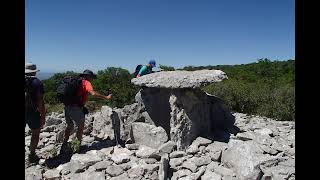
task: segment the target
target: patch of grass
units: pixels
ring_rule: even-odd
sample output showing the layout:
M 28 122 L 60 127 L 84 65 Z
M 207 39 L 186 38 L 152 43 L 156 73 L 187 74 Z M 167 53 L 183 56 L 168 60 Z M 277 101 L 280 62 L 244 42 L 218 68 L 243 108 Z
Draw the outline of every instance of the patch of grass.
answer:
M 48 153 L 49 153 L 51 157 L 56 157 L 58 154 L 58 149 L 55 147 L 51 149 Z
M 64 112 L 64 105 L 61 103 L 57 104 L 53 104 L 55 105 L 51 104 L 45 104 L 46 112 L 49 113 L 53 112 L 62 113 Z
M 66 154 L 71 155 L 75 153 L 79 153 L 80 151 L 80 144 L 81 146 L 80 141 L 76 138 L 66 144 L 66 146 L 62 146 L 61 148 L 63 149 L 61 149 L 64 154 Z
M 74 139 L 69 143 L 69 147 L 71 150 L 72 154 L 77 153 L 79 153 L 80 149 L 80 145 L 81 145 L 79 140 L 78 139 Z

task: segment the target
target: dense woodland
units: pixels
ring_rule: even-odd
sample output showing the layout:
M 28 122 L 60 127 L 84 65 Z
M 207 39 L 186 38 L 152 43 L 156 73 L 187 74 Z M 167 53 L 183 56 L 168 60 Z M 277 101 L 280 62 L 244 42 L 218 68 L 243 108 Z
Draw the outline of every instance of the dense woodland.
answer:
M 184 70 L 191 71 L 203 69 L 219 69 L 227 73 L 228 79 L 221 82 L 209 85 L 202 89 L 209 93 L 220 97 L 232 111 L 265 116 L 279 120 L 295 120 L 295 60 L 279 61 L 272 61 L 268 59 L 259 59 L 258 61 L 250 64 L 232 65 L 202 66 L 187 66 L 179 70 Z M 98 71 L 97 78 L 92 84 L 95 90 L 106 95 L 111 91 L 114 98 L 110 101 L 97 100 L 89 96 L 88 108 L 92 111 L 99 109 L 103 105 L 108 105 L 112 107 L 117 107 L 121 108 L 125 105 L 133 103 L 135 95 L 140 89 L 129 82 L 133 78 L 132 73 L 125 69 L 113 67 L 109 67 L 104 70 Z M 79 74 L 72 72 L 66 72 L 64 73 L 58 73 L 48 79 L 43 81 L 45 89 L 45 99 L 47 111 L 52 111 L 63 112 L 63 105 L 59 103 L 56 97 L 56 89 L 60 81 L 67 76 L 75 76 Z M 174 71 L 175 68 L 164 65 L 160 65 L 160 69 L 167 71 Z

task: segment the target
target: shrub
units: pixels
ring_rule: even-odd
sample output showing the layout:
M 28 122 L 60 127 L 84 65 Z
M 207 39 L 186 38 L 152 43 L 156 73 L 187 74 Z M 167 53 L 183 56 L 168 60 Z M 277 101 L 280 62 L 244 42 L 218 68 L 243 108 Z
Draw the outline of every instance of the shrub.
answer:
M 276 119 L 281 120 L 289 120 L 287 121 L 295 120 L 295 99 L 294 88 L 293 86 L 273 87 L 269 85 L 261 83 L 244 83 L 238 82 L 234 80 L 227 80 L 220 83 L 214 84 L 203 88 L 203 90 L 211 94 L 213 94 L 223 99 L 227 106 L 228 106 L 234 111 L 245 113 L 265 116 Z
M 45 104 L 46 110 L 47 113 L 53 112 L 62 113 L 64 112 L 64 105 L 62 103 L 56 104 L 46 104 L 48 103 Z
M 162 65 L 160 63 L 159 68 L 162 69 L 164 71 L 175 71 L 175 68 L 170 66 Z

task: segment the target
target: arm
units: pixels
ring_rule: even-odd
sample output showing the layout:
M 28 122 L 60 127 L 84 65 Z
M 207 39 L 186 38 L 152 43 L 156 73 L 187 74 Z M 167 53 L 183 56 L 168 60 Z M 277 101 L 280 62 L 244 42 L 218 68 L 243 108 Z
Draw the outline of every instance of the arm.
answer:
M 32 82 L 32 85 L 35 89 L 35 99 L 38 110 L 40 114 L 40 128 L 42 128 L 45 123 L 45 118 L 46 112 L 44 104 L 44 100 L 43 96 L 44 94 L 44 90 L 43 85 L 40 80 L 36 79 Z
M 45 123 L 45 108 L 44 104 L 43 95 L 41 95 L 37 97 L 37 106 L 40 113 L 40 127 L 42 128 Z
M 112 98 L 112 94 L 110 94 L 107 96 L 105 96 L 93 90 L 88 92 L 94 97 L 102 99 L 110 100 Z
M 110 94 L 107 96 L 105 96 L 93 90 L 93 88 L 90 82 L 88 81 L 82 81 L 86 84 L 85 85 L 86 92 L 90 93 L 93 97 L 103 99 L 110 100 L 112 98 L 112 94 Z
M 142 75 L 146 74 L 147 70 L 147 66 L 145 66 L 141 67 L 141 68 L 137 76 L 137 77 L 141 77 Z

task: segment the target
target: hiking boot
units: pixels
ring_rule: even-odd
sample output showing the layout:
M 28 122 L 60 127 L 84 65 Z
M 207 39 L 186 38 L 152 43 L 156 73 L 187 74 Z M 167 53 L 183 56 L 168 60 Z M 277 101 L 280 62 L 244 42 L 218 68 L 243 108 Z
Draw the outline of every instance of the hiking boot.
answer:
M 81 145 L 79 148 L 79 153 L 86 153 L 84 152 L 88 151 L 89 147 L 88 145 Z
M 68 143 L 66 142 L 67 143 L 63 143 L 61 146 L 60 150 L 60 154 L 66 154 L 67 152 L 68 147 Z
M 37 153 L 32 153 L 28 155 L 29 163 L 38 163 L 40 159 L 36 154 Z

